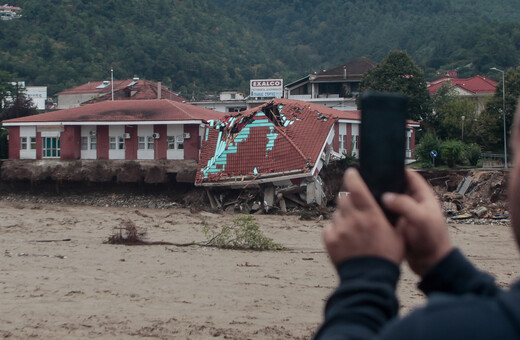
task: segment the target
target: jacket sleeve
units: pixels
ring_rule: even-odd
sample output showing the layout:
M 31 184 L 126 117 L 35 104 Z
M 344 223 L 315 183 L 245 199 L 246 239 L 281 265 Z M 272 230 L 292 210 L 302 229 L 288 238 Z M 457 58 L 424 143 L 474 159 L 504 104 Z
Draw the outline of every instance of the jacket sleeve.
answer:
M 398 309 L 398 303 L 395 293 L 396 284 L 399 278 L 399 267 L 390 261 L 377 257 L 361 257 L 348 260 L 339 265 L 337 269 L 340 279 L 340 285 L 328 300 L 325 310 L 325 319 L 314 339 L 367 339 L 375 337 L 383 327 L 387 324 L 389 320 L 396 316 Z
M 455 295 L 471 294 L 489 296 L 495 295 L 499 290 L 494 281 L 493 277 L 476 269 L 471 262 L 466 259 L 458 249 L 455 249 L 443 259 L 435 266 L 426 273 L 418 287 L 427 295 L 438 292 Z

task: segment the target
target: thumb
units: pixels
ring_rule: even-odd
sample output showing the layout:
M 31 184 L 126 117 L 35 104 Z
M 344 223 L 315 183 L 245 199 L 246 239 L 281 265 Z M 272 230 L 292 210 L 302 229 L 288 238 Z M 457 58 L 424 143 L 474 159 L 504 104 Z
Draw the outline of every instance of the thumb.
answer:
M 420 211 L 421 211 L 418 206 L 419 204 L 414 199 L 409 196 L 402 194 L 389 193 L 385 193 L 382 197 L 382 202 L 385 207 L 392 212 L 396 213 L 396 214 L 405 218 L 409 221 L 413 222 L 418 220 Z

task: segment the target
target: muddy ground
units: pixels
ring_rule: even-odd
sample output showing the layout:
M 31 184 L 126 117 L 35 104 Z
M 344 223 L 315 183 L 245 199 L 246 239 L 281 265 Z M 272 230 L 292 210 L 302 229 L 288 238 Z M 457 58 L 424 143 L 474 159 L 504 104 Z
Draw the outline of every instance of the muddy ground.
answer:
M 0 308 L 0 336 L 15 338 L 87 338 L 110 339 L 120 338 L 205 339 L 309 339 L 321 321 L 325 300 L 337 284 L 335 273 L 329 262 L 321 241 L 322 228 L 328 221 L 301 221 L 298 215 L 254 215 L 263 232 L 290 250 L 275 252 L 257 252 L 197 247 L 108 245 L 103 243 L 127 219 L 147 230 L 148 240 L 180 243 L 205 240 L 202 231 L 204 220 L 214 228 L 231 223 L 236 215 L 211 213 L 197 209 L 189 210 L 164 201 L 145 198 L 128 203 L 129 196 L 95 194 L 98 206 L 90 205 L 81 194 L 73 201 L 57 197 L 52 201 L 46 201 L 44 196 L 0 195 L 0 252 L 0 290 L 2 297 Z M 449 224 L 452 239 L 479 268 L 494 275 L 500 286 L 507 287 L 520 273 L 520 261 L 508 226 L 494 225 Z M 416 289 L 417 278 L 404 266 L 398 290 L 403 315 L 424 302 L 424 297 Z

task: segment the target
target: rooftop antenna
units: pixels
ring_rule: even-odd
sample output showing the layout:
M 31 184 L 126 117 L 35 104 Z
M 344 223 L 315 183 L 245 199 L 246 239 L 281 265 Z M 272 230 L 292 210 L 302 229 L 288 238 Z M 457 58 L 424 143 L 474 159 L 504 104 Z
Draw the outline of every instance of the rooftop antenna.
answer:
M 114 100 L 114 88 L 113 81 L 114 83 L 113 72 L 113 67 L 111 67 L 111 98 L 113 102 Z

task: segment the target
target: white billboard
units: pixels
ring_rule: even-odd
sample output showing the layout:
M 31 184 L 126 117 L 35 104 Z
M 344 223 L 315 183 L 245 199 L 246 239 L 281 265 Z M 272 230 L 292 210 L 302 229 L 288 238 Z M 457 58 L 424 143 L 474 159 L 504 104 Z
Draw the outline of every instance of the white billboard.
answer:
M 28 86 L 25 88 L 25 92 L 26 96 L 32 100 L 34 107 L 35 105 L 38 110 L 45 110 L 45 102 L 47 98 L 47 87 L 45 86 Z
M 271 98 L 274 97 L 279 98 L 283 97 L 283 79 L 259 79 L 257 80 L 250 80 L 250 97 L 254 97 L 263 98 L 267 97 Z

